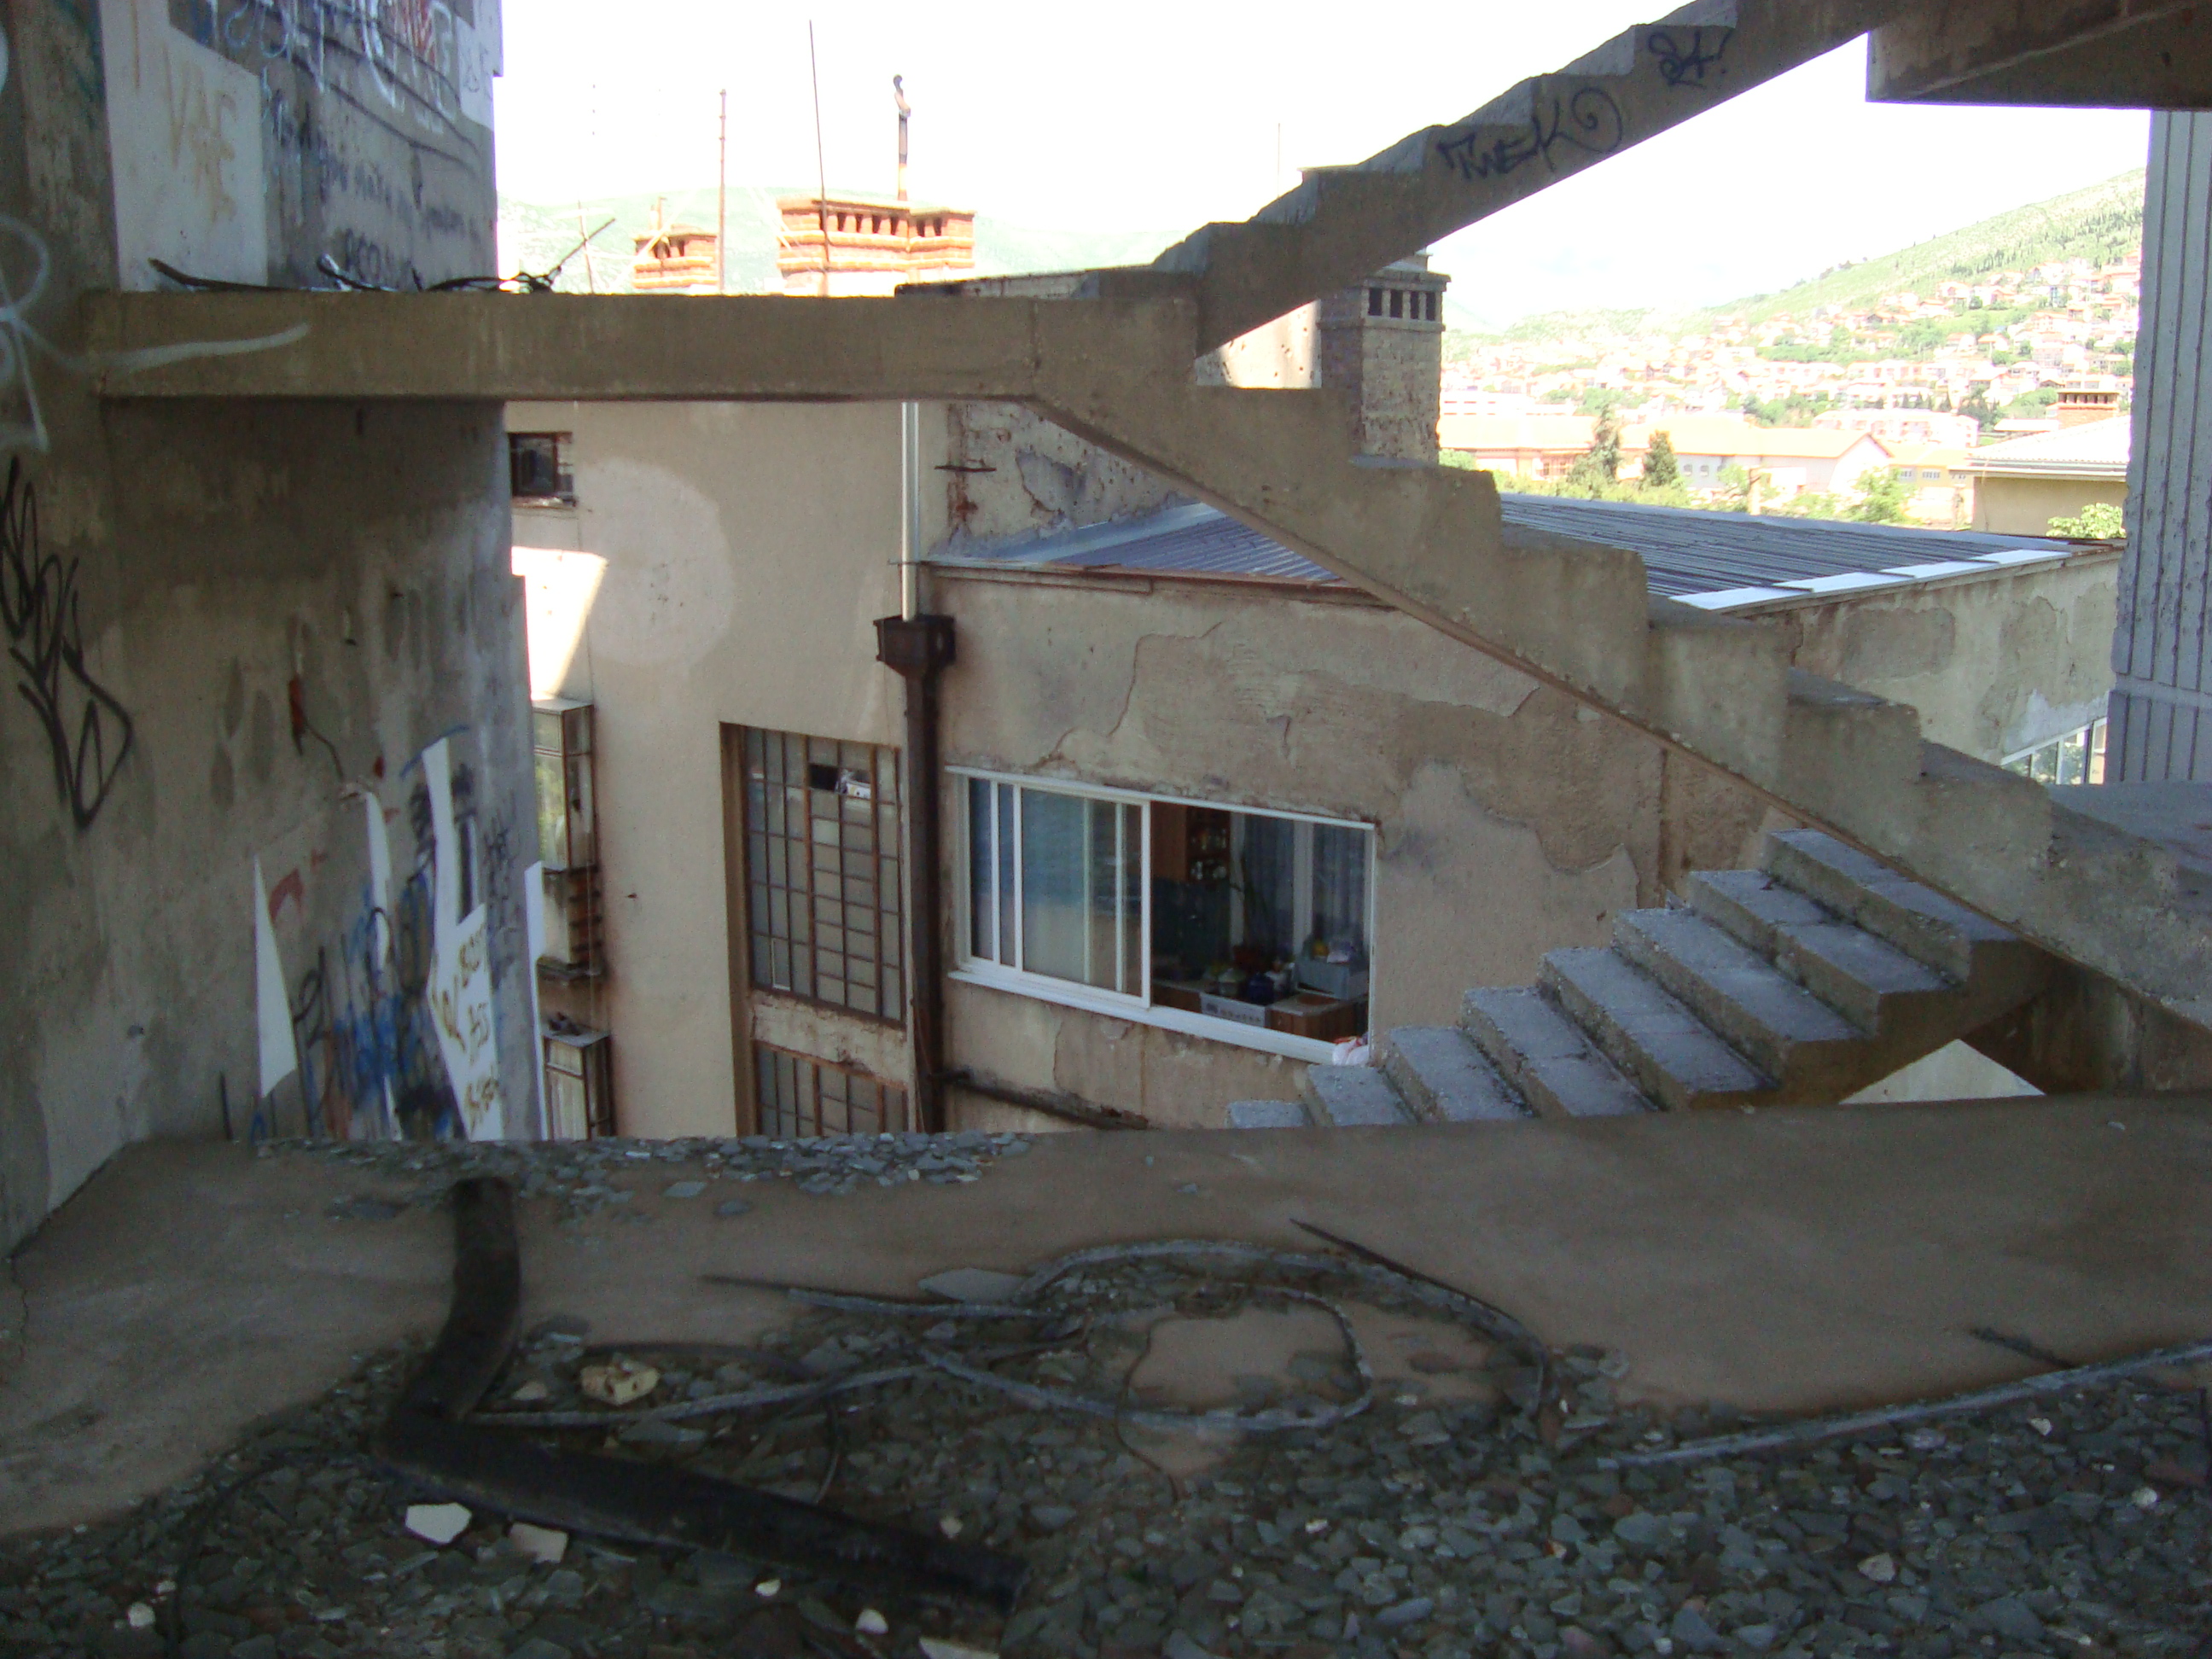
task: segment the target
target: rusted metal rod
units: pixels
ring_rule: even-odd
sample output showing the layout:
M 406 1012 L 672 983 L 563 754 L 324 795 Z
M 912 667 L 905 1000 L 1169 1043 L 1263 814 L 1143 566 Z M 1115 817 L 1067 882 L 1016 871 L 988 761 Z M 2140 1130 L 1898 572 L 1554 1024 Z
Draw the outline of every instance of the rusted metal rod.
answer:
M 774 1562 L 866 1588 L 965 1595 L 1011 1610 L 1028 1575 L 1019 1558 L 855 1517 L 683 1469 L 560 1450 L 467 1419 L 496 1376 L 512 1346 L 520 1310 L 521 1282 L 512 1188 L 503 1180 L 482 1178 L 461 1181 L 453 1190 L 456 1250 L 452 1305 L 438 1340 L 374 1438 L 372 1449 L 387 1466 L 428 1487 L 501 1513 L 577 1532 L 629 1541 L 716 1550 Z

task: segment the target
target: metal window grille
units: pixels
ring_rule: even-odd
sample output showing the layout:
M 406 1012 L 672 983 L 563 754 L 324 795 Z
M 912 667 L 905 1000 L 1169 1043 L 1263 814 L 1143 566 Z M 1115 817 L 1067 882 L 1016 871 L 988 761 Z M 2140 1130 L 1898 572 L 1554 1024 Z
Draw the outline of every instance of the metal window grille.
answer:
M 866 1073 L 757 1042 L 755 1047 L 757 1133 L 780 1139 L 902 1131 L 907 1127 L 907 1095 L 902 1087 L 880 1081 Z
M 898 760 L 895 749 L 750 728 L 744 734 L 746 851 L 750 969 L 754 985 L 900 1024 L 904 1020 Z

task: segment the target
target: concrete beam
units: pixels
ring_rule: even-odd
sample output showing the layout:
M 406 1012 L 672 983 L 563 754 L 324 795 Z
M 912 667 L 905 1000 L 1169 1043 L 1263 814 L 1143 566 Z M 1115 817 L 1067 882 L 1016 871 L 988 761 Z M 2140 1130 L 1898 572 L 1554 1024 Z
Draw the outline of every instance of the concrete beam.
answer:
M 537 295 L 471 293 L 420 295 L 290 291 L 193 294 L 99 293 L 85 301 L 86 337 L 102 397 L 135 400 L 210 398 L 527 401 L 1021 399 L 1035 395 L 1042 366 L 1112 365 L 1116 373 L 1187 376 L 1196 351 L 1194 308 L 1171 302 L 1101 301 L 1079 305 L 1036 300 Z
M 1950 0 L 1911 11 L 1875 30 L 1869 40 L 1868 97 L 1876 101 L 2181 109 L 2212 109 L 2212 10 L 2196 0 L 2068 0 L 2055 5 L 2040 0 Z

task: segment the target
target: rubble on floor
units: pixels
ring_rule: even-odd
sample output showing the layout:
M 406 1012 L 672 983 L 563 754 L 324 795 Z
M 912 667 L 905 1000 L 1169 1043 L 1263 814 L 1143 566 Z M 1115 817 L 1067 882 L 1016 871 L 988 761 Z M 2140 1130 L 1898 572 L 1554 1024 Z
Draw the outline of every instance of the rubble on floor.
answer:
M 886 1188 L 913 1181 L 940 1185 L 973 1183 L 999 1158 L 1027 1154 L 1032 1137 L 1007 1132 L 966 1131 L 940 1135 L 885 1133 L 793 1139 L 762 1136 L 644 1140 L 611 1138 L 544 1143 L 286 1140 L 264 1145 L 261 1156 L 313 1156 L 392 1181 L 415 1182 L 414 1203 L 437 1205 L 453 1180 L 476 1176 L 499 1176 L 513 1182 L 520 1196 L 560 1200 L 565 1218 L 582 1218 L 627 1205 L 639 1193 L 703 1204 L 726 1216 L 742 1214 L 750 1205 L 733 1194 L 718 1196 L 722 1186 L 784 1178 L 811 1196 L 843 1196 L 867 1183 Z M 398 1210 L 388 1201 L 364 1194 L 335 1203 L 331 1213 L 347 1219 L 386 1219 Z M 662 1174 L 656 1166 L 696 1164 L 704 1179 L 693 1178 L 689 1170 Z
M 711 1553 L 611 1545 L 479 1514 L 443 1549 L 408 1531 L 408 1507 L 441 1498 L 388 1480 L 361 1450 L 420 1351 L 373 1356 L 354 1379 L 116 1522 L 0 1544 L 0 1649 L 27 1656 L 160 1654 L 172 1634 L 184 1659 L 331 1659 L 343 1654 L 470 1659 L 687 1659 L 727 1654 L 1201 1659 L 1206 1655 L 1348 1659 L 1701 1654 L 1980 1656 L 2202 1653 L 2212 1640 L 2212 1522 L 2203 1395 L 2147 1378 L 1883 1437 L 1692 1465 L 1604 1471 L 1596 1459 L 1731 1426 L 1726 1413 L 1658 1419 L 1618 1402 L 1625 1357 L 1575 1349 L 1545 1361 L 1497 1342 L 1467 1376 L 1440 1354 L 1348 1416 L 1368 1388 L 1353 1350 L 1300 1353 L 1284 1376 L 1238 1377 L 1238 1410 L 1277 1420 L 1337 1407 L 1326 1428 L 1218 1436 L 1204 1444 L 1131 1426 L 1154 1402 L 1127 1385 L 1164 1319 L 1219 1320 L 1324 1288 L 1345 1304 L 1435 1316 L 1435 1303 L 1280 1268 L 1141 1259 L 1080 1267 L 1005 1318 L 972 1303 L 941 1319 L 811 1306 L 746 1347 L 592 1346 L 576 1328 L 540 1328 L 516 1350 L 478 1416 L 592 1413 L 590 1427 L 515 1429 L 562 1445 L 682 1465 L 877 1519 L 992 1544 L 1031 1563 L 1030 1585 L 1011 1620 L 952 1601 L 915 1601 Z M 743 1413 L 684 1419 L 641 1413 L 748 1389 L 896 1373 L 878 1384 Z M 1023 1407 L 1004 1393 L 912 1362 L 935 1352 L 1030 1389 L 1127 1402 L 1128 1419 Z M 658 1374 L 631 1407 L 596 1406 L 582 1373 L 618 1359 Z

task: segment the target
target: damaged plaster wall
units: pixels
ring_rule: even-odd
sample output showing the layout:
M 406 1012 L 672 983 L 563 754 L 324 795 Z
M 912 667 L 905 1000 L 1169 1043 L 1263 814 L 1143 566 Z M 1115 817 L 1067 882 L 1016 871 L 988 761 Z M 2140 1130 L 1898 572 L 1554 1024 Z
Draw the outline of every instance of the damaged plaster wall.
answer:
M 534 1091 L 518 843 L 531 819 L 519 596 L 506 568 L 501 431 L 496 406 L 100 406 L 77 352 L 76 295 L 88 289 L 149 285 L 151 256 L 256 281 L 299 281 L 323 254 L 435 280 L 488 269 L 494 219 L 488 75 L 496 66 L 497 8 L 478 0 L 468 28 L 445 3 L 424 5 L 421 35 L 387 30 L 358 5 L 268 6 L 234 40 L 203 3 L 112 0 L 100 6 L 11 8 L 0 86 L 0 260 L 9 293 L 0 439 L 14 480 L 0 523 L 0 595 L 10 656 L 0 714 L 2 936 L 12 942 L 0 974 L 0 1242 L 13 1245 L 123 1144 L 152 1135 L 211 1136 L 263 1126 L 295 1133 L 313 1112 L 298 1073 L 258 1102 L 266 1024 L 342 1090 L 395 1061 L 387 996 L 354 969 L 422 985 L 428 963 L 396 955 L 398 932 L 325 933 L 284 963 L 273 1010 L 258 1000 L 253 860 L 271 848 L 320 848 L 319 826 L 343 818 L 365 843 L 368 799 L 410 857 L 409 765 L 442 738 L 471 750 L 471 884 L 483 907 L 501 1133 L 527 1133 Z M 471 46 L 477 90 L 463 98 L 460 48 Z M 289 887 L 270 898 L 295 926 Z
M 1789 632 L 1795 665 L 1918 709 L 1927 738 L 1993 762 L 2081 727 L 2104 714 L 2112 678 L 2106 647 L 2115 620 L 2117 551 L 2079 553 L 2062 566 L 2043 565 L 1992 577 L 1932 583 L 1893 594 L 1875 592 L 1784 609 L 1771 615 Z
M 1017 404 L 969 403 L 945 405 L 944 520 L 938 535 L 927 538 L 940 550 L 957 556 L 964 548 L 1024 539 L 1057 530 L 1114 520 L 1186 500 L 1151 473 L 1104 452 Z
M 903 1028 L 744 985 L 742 896 L 724 880 L 727 816 L 722 728 L 743 726 L 899 747 L 903 742 L 902 682 L 874 660 L 873 619 L 897 611 L 898 413 L 896 404 L 513 404 L 507 407 L 508 430 L 568 434 L 577 501 L 573 507 L 517 507 L 513 516 L 514 568 L 529 580 L 541 691 L 594 702 L 597 810 L 609 966 L 603 979 L 544 986 L 544 1008 L 614 1033 L 615 1095 L 622 1133 L 650 1136 L 732 1133 L 751 1088 L 743 1044 L 758 1042 L 863 1067 L 878 1078 L 910 1086 L 911 1067 Z
M 937 604 L 958 619 L 962 655 L 945 679 L 947 763 L 1097 783 L 1235 805 L 1285 808 L 1372 823 L 1377 830 L 1373 1024 L 1452 1022 L 1468 986 L 1527 981 L 1548 948 L 1605 941 L 1614 915 L 1653 894 L 1661 774 L 1656 745 L 1413 620 L 1361 599 L 1242 584 L 1068 584 L 945 572 L 936 582 Z M 1056 1089 L 1171 1124 L 1214 1125 L 1226 1101 L 1296 1092 L 1297 1065 L 1263 1054 L 962 984 L 951 1000 L 951 1060 L 1030 1088 Z

